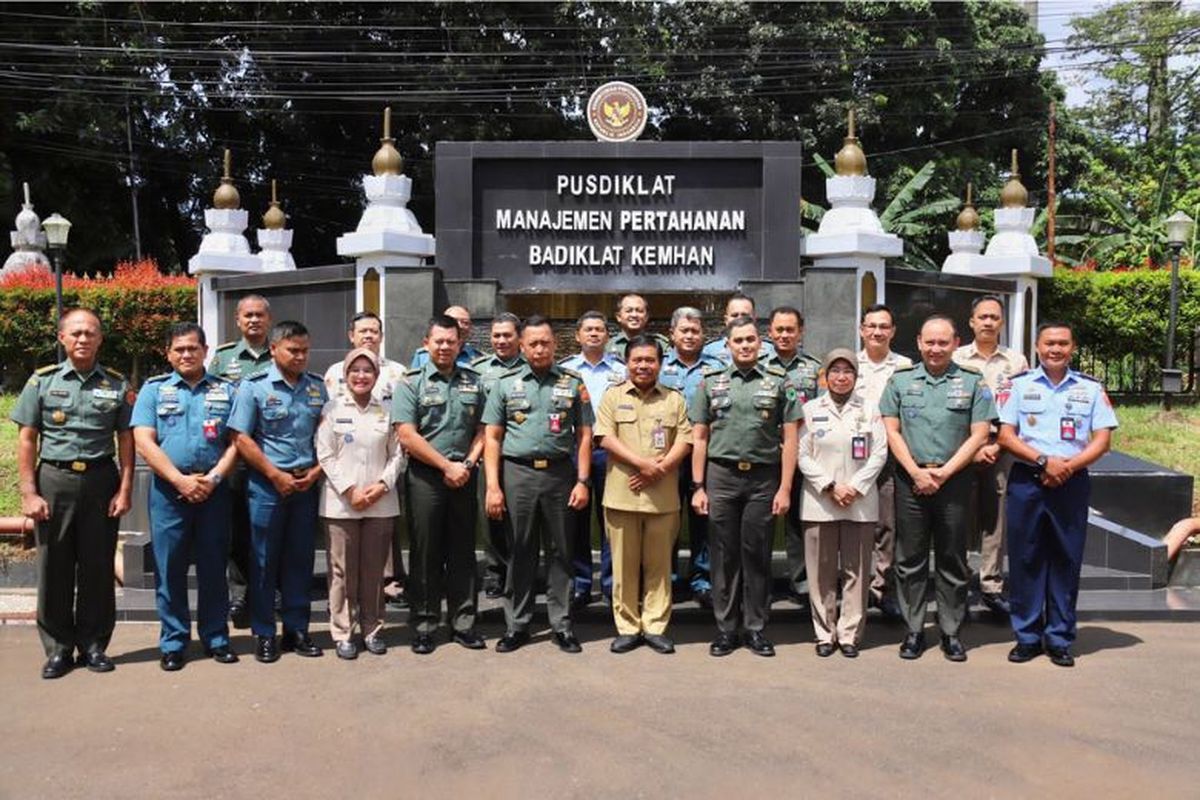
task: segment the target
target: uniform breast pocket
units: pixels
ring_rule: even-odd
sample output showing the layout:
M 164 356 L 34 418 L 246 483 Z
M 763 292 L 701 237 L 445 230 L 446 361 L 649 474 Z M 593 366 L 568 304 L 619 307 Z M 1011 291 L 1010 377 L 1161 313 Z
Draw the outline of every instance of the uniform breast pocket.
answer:
M 753 405 L 756 410 L 772 410 L 776 408 L 778 402 L 777 397 L 774 393 L 768 394 L 759 393 L 754 395 L 753 400 Z
M 971 407 L 971 396 L 968 394 L 952 394 L 947 395 L 946 404 L 946 409 L 954 411 L 968 411 Z
M 713 424 L 716 425 L 725 419 L 732 404 L 732 398 L 728 395 L 715 395 L 710 398 L 709 403 L 709 409 Z
M 115 390 L 105 390 L 97 389 L 92 392 L 90 405 L 92 409 L 98 413 L 107 415 L 115 411 L 120 403 L 120 393 Z
M 1038 415 L 1044 413 L 1047 409 L 1047 401 L 1043 398 L 1039 396 L 1023 396 L 1019 399 L 1018 406 L 1018 411 L 1022 414 L 1033 414 Z
M 907 419 L 914 419 L 920 416 L 927 404 L 927 399 L 923 394 L 917 395 L 905 394 L 900 397 L 900 406 L 902 416 Z
M 463 418 L 468 421 L 473 421 L 477 419 L 481 412 L 481 400 L 479 392 L 461 392 L 458 396 Z
M 520 413 L 522 417 L 530 411 L 530 403 L 528 399 L 520 398 L 509 398 L 505 404 L 506 415 L 511 418 Z
M 614 413 L 613 418 L 618 427 L 628 425 L 636 425 L 638 421 L 637 412 L 633 409 L 623 409 L 617 408 Z
M 277 434 L 283 432 L 286 428 L 289 416 L 289 410 L 287 406 L 281 405 L 266 406 L 262 411 L 261 415 L 264 431 L 268 433 Z
M 206 418 L 227 421 L 231 410 L 231 404 L 226 401 L 206 401 L 205 406 L 205 412 Z

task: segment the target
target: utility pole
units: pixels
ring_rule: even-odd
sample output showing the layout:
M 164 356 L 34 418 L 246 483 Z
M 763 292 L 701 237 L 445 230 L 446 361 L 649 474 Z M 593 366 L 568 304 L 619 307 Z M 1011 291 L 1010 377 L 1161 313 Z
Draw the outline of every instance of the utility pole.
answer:
M 1051 101 L 1049 108 L 1048 152 L 1047 222 L 1047 256 L 1053 266 L 1055 262 L 1056 208 L 1056 101 Z
M 127 95 L 125 103 L 127 130 L 127 145 L 129 164 L 127 178 L 131 193 L 132 215 L 136 260 L 140 262 L 142 258 L 142 251 L 140 237 L 140 228 L 137 180 L 132 142 L 132 128 L 130 104 Z

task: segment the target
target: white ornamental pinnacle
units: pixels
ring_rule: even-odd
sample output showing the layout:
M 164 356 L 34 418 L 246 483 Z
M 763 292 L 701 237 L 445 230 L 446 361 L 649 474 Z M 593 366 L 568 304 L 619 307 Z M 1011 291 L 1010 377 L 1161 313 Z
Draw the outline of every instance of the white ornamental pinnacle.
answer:
M 250 245 L 243 232 L 248 228 L 248 212 L 238 207 L 240 200 L 231 175 L 231 154 L 227 148 L 224 153 L 224 173 L 220 185 L 214 194 L 214 206 L 205 210 L 205 221 L 208 232 L 203 237 L 198 254 L 189 259 L 187 271 L 191 274 L 222 273 L 256 273 L 262 271 L 260 259 L 251 253 Z
M 263 272 L 291 271 L 296 269 L 294 260 L 290 252 L 294 231 L 285 229 L 286 217 L 278 201 L 277 180 L 271 179 L 271 200 L 269 209 L 263 216 L 263 227 L 258 229 L 257 236 L 261 250 L 258 256 L 261 263 Z
M 14 274 L 38 266 L 49 268 L 50 264 L 44 254 L 47 243 L 38 215 L 34 212 L 28 183 L 23 183 L 24 202 L 22 208 L 15 218 L 15 230 L 10 233 L 10 241 L 14 252 L 6 259 L 0 274 Z
M 411 196 L 412 180 L 403 174 L 363 175 L 363 186 L 368 202 L 367 207 L 356 229 L 357 232 L 375 232 L 392 231 L 400 233 L 421 234 L 423 232 L 415 216 L 406 206 Z
M 817 231 L 821 234 L 858 233 L 884 233 L 877 215 L 871 207 L 876 191 L 876 179 L 866 175 L 836 175 L 826 179 L 826 191 L 831 207 L 822 218 Z

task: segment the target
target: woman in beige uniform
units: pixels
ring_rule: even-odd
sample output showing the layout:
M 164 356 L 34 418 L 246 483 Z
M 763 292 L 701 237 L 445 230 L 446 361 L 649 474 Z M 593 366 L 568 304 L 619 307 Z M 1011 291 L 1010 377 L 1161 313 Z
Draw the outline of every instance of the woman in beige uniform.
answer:
M 353 636 L 356 621 L 363 635 L 363 647 L 373 654 L 382 655 L 387 649 L 379 635 L 383 625 L 383 572 L 390 548 L 392 527 L 399 512 L 398 493 L 393 490 L 405 456 L 392 432 L 390 412 L 371 392 L 380 374 L 378 358 L 369 348 L 355 348 L 343 361 L 346 391 L 327 403 L 316 435 L 317 455 L 326 479 L 319 502 L 319 514 L 328 535 L 328 563 L 330 626 L 338 657 L 353 660 L 359 651 Z
M 846 658 L 856 657 L 865 625 L 871 554 L 878 511 L 878 495 L 875 480 L 887 459 L 886 433 L 875 403 L 854 394 L 858 365 L 854 352 L 838 347 L 826 356 L 823 366 L 828 392 L 806 403 L 798 459 L 804 482 L 801 510 L 812 616 L 818 656 L 829 657 L 838 647 Z M 838 608 L 839 577 L 843 596 L 840 615 Z

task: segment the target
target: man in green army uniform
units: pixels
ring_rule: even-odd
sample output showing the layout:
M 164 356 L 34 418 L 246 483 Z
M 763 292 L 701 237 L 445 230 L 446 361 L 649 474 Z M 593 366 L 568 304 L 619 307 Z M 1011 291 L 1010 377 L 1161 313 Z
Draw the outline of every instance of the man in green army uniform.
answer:
M 565 652 L 578 653 L 582 648 L 573 631 L 569 605 L 575 513 L 587 505 L 590 487 L 592 412 L 588 391 L 581 376 L 554 364 L 555 339 L 549 320 L 535 315 L 526 321 L 520 335 L 525 362 L 504 373 L 488 396 L 483 419 L 486 426 L 485 463 L 487 480 L 486 507 L 489 518 L 506 520 L 509 532 L 510 558 L 505 609 L 507 631 L 497 644 L 497 652 L 511 652 L 528 643 L 534 605 L 534 585 L 537 571 L 540 529 L 548 564 L 547 609 L 555 643 Z
M 479 373 L 485 399 L 495 386 L 501 374 L 513 368 L 521 359 L 519 337 L 520 319 L 510 312 L 501 312 L 492 320 L 490 328 L 491 353 L 485 354 L 471 361 L 471 367 Z M 503 597 L 506 585 L 509 553 L 503 520 L 492 520 L 485 512 L 484 519 L 486 528 L 484 545 L 485 563 L 483 590 L 486 598 L 493 599 Z M 486 481 L 477 481 L 482 507 Z
M 935 314 L 924 321 L 917 340 L 922 362 L 914 367 L 896 370 L 885 387 L 880 406 L 891 450 L 899 467 L 895 481 L 896 523 L 895 575 L 898 600 L 909 632 L 900 646 L 900 657 L 907 660 L 919 658 L 926 647 L 923 632 L 931 539 L 936 561 L 935 587 L 942 650 L 948 661 L 963 662 L 968 657 L 958 634 L 966 613 L 970 574 L 966 552 L 969 525 L 968 512 L 973 475 L 967 469 L 979 447 L 986 443 L 991 423 L 997 416 L 992 396 L 981 373 L 954 363 L 951 356 L 960 343 L 952 319 Z
M 10 416 L 19 425 L 18 470 L 22 514 L 36 522 L 38 586 L 37 625 L 47 659 L 42 671 L 43 679 L 59 678 L 72 668 L 74 651 L 79 651 L 78 663 L 95 672 L 110 672 L 115 666 L 105 653 L 115 626 L 114 563 L 119 519 L 131 506 L 134 452 L 130 420 L 134 393 L 123 375 L 98 363 L 97 356 L 102 340 L 101 320 L 90 311 L 75 308 L 60 318 L 57 337 L 67 356 L 61 363 L 41 368 L 26 383 Z M 114 463 L 114 440 L 120 467 Z
M 783 369 L 758 362 L 760 341 L 754 319 L 740 315 L 729 324 L 726 333 L 732 363 L 726 368 L 707 373 L 694 393 L 688 413 L 693 424 L 692 503 L 698 514 L 708 514 L 713 608 L 719 633 L 709 648 L 713 656 L 726 656 L 742 644 L 738 628 L 745 628 L 747 646 L 758 656 L 774 656 L 774 647 L 764 634 L 770 607 L 772 516 L 788 514 L 797 462 L 798 422 L 803 414 L 795 389 Z
M 217 347 L 208 367 L 208 372 L 236 383 L 266 371 L 272 363 L 268 337 L 272 322 L 269 302 L 261 295 L 251 294 L 242 297 L 237 304 L 235 322 L 242 336 L 239 340 L 222 344 Z M 244 463 L 239 460 L 228 481 L 232 514 L 230 545 L 227 573 L 230 596 L 229 618 L 237 628 L 246 628 L 249 624 L 247 597 L 251 552 L 250 529 L 246 483 L 246 469 Z
M 408 594 L 413 628 L 412 651 L 422 655 L 432 653 L 436 646 L 433 636 L 440 624 L 442 600 L 446 598 L 452 640 L 469 649 L 484 649 L 484 638 L 475 631 L 477 607 L 475 550 L 474 546 L 478 509 L 476 465 L 483 451 L 483 429 L 480 421 L 484 396 L 477 371 L 455 363 L 462 345 L 456 320 L 441 314 L 430 321 L 423 344 L 431 358 L 422 368 L 409 370 L 395 388 L 391 415 L 401 443 L 409 455 L 406 488 L 406 510 L 411 542 Z
M 801 345 L 804 331 L 804 318 L 799 310 L 790 306 L 780 306 L 771 311 L 768 322 L 768 335 L 774 346 L 774 350 L 764 350 L 759 357 L 763 364 L 781 369 L 787 374 L 796 391 L 798 404 L 802 407 L 807 401 L 815 398 L 819 391 L 820 360 L 804 352 Z M 797 472 L 793 478 L 790 505 L 792 512 L 784 516 L 785 544 L 788 570 L 786 592 L 790 600 L 803 607 L 808 607 L 808 596 L 804 538 L 799 514 L 802 495 L 803 478 L 797 465 Z
M 671 344 L 667 337 L 660 334 L 647 332 L 647 327 L 649 320 L 648 306 L 645 299 L 637 294 L 627 294 L 619 300 L 615 316 L 619 326 L 619 331 L 609 339 L 605 352 L 614 354 L 619 360 L 624 361 L 626 345 L 631 338 L 643 334 L 649 335 L 658 341 L 664 352 L 670 349 Z M 596 398 L 597 405 L 602 398 Z

